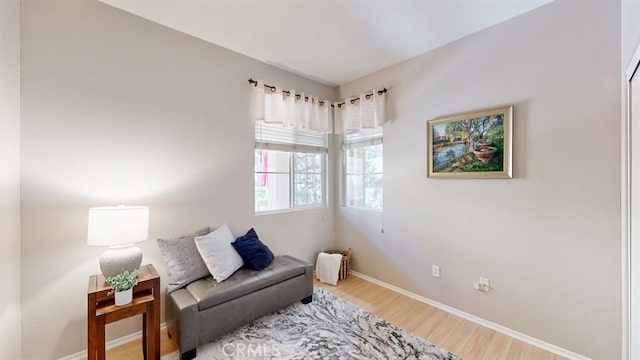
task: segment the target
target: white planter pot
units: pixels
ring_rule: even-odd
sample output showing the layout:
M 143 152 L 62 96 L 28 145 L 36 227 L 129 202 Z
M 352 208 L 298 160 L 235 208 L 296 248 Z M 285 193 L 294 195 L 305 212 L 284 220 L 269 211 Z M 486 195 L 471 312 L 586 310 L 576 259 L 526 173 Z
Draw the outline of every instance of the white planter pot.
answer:
M 117 306 L 121 306 L 126 305 L 132 302 L 132 289 L 130 289 L 123 291 L 119 292 L 115 292 L 115 305 Z

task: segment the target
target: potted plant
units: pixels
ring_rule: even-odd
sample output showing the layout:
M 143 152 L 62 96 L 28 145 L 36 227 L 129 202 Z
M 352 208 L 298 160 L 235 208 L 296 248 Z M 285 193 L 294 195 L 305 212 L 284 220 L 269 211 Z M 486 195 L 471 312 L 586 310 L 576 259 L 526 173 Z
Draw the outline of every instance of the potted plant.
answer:
M 128 304 L 132 302 L 132 289 L 138 282 L 140 272 L 137 269 L 130 272 L 126 270 L 120 274 L 106 278 L 106 283 L 112 287 L 112 291 L 109 292 L 108 295 L 115 293 L 115 305 L 120 306 Z

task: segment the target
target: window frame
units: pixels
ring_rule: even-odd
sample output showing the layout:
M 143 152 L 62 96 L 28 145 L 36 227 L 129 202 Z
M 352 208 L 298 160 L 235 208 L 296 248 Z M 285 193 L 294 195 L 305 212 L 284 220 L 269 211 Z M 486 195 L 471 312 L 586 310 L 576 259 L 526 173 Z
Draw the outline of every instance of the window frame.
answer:
M 288 173 L 280 172 L 270 172 L 256 171 L 255 164 L 255 154 L 254 157 L 254 211 L 255 215 L 264 215 L 287 212 L 300 211 L 326 208 L 328 204 L 327 198 L 328 198 L 327 188 L 328 182 L 327 178 L 328 174 L 327 168 L 328 158 L 328 151 L 316 151 L 319 149 L 306 149 L 306 151 L 285 150 L 290 145 L 280 146 L 267 146 L 271 148 L 260 148 L 261 143 L 256 142 L 256 146 L 253 152 L 262 150 L 267 151 L 276 151 L 283 152 L 288 154 Z M 300 174 L 295 171 L 295 155 L 300 153 L 311 153 L 320 155 L 321 163 L 320 169 L 321 187 L 321 203 L 298 205 L 296 202 L 296 174 Z M 273 174 L 288 174 L 289 182 L 289 203 L 287 208 L 264 210 L 258 210 L 256 206 L 255 176 L 265 174 Z M 301 146 L 293 145 L 292 146 L 301 150 Z

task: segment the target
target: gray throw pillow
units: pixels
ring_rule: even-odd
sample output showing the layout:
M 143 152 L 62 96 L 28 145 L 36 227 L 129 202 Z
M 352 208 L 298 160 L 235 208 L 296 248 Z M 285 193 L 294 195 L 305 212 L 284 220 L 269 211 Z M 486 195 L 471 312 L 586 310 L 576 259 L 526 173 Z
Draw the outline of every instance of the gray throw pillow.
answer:
M 157 239 L 158 244 L 167 270 L 168 280 L 168 285 L 167 290 L 170 292 L 181 288 L 196 280 L 210 275 L 206 265 L 203 260 L 196 246 L 194 237 L 206 235 L 210 232 L 210 228 L 206 228 L 192 234 L 172 239 Z

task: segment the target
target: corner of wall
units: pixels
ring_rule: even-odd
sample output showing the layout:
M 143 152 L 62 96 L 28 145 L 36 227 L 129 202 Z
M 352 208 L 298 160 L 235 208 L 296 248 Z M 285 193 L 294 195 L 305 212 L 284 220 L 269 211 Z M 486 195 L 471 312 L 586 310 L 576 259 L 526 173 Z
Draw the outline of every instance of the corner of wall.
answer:
M 0 61 L 3 65 L 0 69 L 0 136 L 0 203 L 0 209 L 3 215 L 0 219 L 0 273 L 3 277 L 3 282 L 0 288 L 0 306 L 3 314 L 0 318 L 0 353 L 4 358 L 22 358 L 21 276 L 20 203 L 20 0 L 7 0 L 0 2 L 0 43 L 3 47 L 0 51 Z

